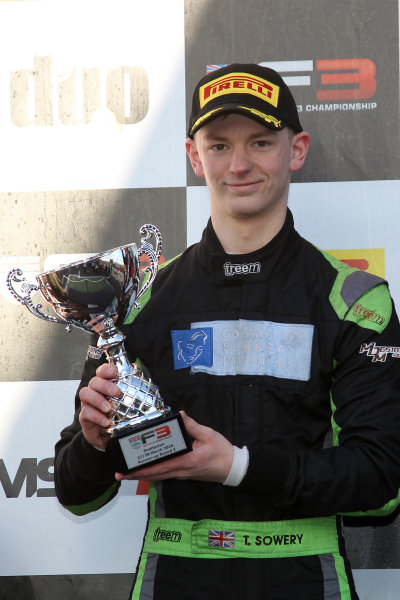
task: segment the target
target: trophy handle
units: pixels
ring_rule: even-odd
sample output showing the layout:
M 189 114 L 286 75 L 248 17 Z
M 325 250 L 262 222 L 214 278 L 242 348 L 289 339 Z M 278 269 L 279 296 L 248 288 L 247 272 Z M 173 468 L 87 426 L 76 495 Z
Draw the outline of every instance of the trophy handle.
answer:
M 141 240 L 142 245 L 138 250 L 138 258 L 143 254 L 148 256 L 150 263 L 151 264 L 143 269 L 145 273 L 149 273 L 149 276 L 145 284 L 141 288 L 138 293 L 133 307 L 137 309 L 141 307 L 137 300 L 138 298 L 143 295 L 146 290 L 150 287 L 157 273 L 158 263 L 162 249 L 162 237 L 158 228 L 151 224 L 144 224 L 140 229 L 140 234 L 147 234 Z M 154 235 L 156 243 L 155 250 L 152 245 L 148 240 Z
M 39 286 L 28 283 L 22 272 L 19 268 L 14 268 L 7 274 L 7 288 L 16 300 L 27 307 L 30 312 L 41 319 L 62 324 L 67 322 L 41 312 L 42 304 L 39 303 L 34 305 L 31 298 L 32 293 L 40 291 Z M 21 284 L 21 294 L 14 287 L 14 283 Z

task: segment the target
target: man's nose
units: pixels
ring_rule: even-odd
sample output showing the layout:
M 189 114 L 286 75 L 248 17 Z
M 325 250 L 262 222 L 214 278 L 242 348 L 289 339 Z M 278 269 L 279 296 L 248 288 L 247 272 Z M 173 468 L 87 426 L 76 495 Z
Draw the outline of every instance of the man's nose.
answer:
M 240 174 L 245 173 L 251 170 L 253 164 L 245 148 L 238 147 L 234 149 L 232 153 L 231 158 L 230 169 L 232 173 Z

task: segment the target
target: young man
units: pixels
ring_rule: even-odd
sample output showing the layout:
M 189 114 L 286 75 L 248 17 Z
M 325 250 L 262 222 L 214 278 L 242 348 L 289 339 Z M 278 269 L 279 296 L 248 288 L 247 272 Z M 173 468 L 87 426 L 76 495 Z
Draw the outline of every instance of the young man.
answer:
M 149 302 L 129 318 L 124 330 L 131 359 L 139 358 L 149 370 L 168 406 L 183 411 L 184 424 L 193 441 L 193 451 L 126 476 L 117 472 L 108 445 L 109 397 L 118 394 L 113 366 L 88 358 L 77 401 L 77 412 L 73 424 L 64 430 L 56 447 L 56 487 L 59 501 L 80 515 L 100 507 L 116 494 L 121 479 L 151 480 L 148 526 L 132 598 L 139 600 L 204 600 L 212 595 L 223 599 L 314 600 L 355 600 L 356 596 L 341 531 L 340 513 L 387 513 L 396 508 L 400 477 L 400 370 L 389 348 L 400 347 L 400 326 L 385 282 L 377 277 L 351 268 L 312 246 L 297 234 L 287 205 L 290 174 L 304 165 L 310 138 L 302 129 L 293 97 L 278 73 L 254 64 L 233 64 L 203 77 L 195 90 L 186 149 L 196 175 L 205 178 L 210 192 L 211 218 L 200 242 L 158 270 Z M 185 346 L 199 331 L 198 352 L 184 353 Z

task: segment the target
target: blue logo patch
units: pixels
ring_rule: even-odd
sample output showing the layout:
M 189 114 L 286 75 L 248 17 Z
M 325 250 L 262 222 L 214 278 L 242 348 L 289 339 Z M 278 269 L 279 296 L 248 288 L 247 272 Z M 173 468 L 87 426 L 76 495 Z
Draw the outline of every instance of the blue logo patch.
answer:
M 211 327 L 198 328 L 187 330 L 172 330 L 171 333 L 173 349 L 174 369 L 177 370 L 189 367 L 195 365 L 205 367 L 211 367 L 213 363 L 213 331 Z

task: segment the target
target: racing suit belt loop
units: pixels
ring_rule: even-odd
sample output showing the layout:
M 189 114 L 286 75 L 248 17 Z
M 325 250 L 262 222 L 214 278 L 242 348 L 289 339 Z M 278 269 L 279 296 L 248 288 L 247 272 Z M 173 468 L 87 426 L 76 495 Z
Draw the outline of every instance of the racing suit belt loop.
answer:
M 150 553 L 199 558 L 280 558 L 335 553 L 339 553 L 336 516 L 320 518 L 312 518 L 267 522 L 248 522 L 209 520 L 192 521 L 170 518 L 151 518 L 146 533 L 144 548 L 144 553 Z

